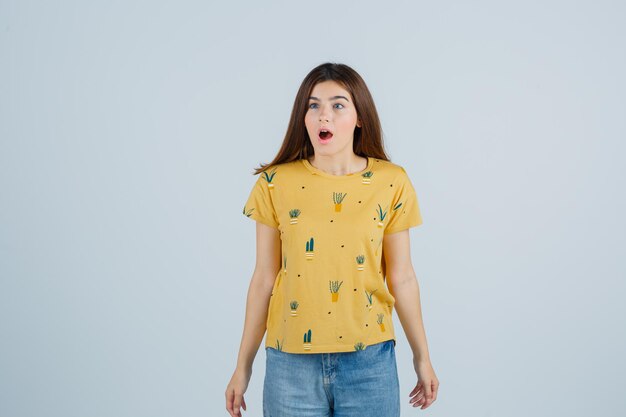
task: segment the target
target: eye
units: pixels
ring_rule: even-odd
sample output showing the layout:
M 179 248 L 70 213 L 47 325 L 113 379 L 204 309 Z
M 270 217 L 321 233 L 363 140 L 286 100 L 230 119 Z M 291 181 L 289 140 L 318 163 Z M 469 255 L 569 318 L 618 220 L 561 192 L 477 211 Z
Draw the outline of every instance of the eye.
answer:
M 340 103 L 337 103 L 335 104 L 341 106 L 342 109 L 344 107 L 344 105 Z
M 309 108 L 313 108 L 310 106 L 315 106 L 318 104 L 314 103 L 310 103 L 312 104 L 309 104 Z

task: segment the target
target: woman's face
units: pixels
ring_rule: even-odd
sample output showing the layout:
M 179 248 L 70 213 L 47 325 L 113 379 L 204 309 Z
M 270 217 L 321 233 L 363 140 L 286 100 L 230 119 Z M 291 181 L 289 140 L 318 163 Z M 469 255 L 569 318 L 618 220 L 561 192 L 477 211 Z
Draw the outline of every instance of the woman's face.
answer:
M 307 111 L 305 115 L 305 123 L 307 131 L 316 155 L 329 155 L 346 152 L 353 153 L 352 145 L 355 126 L 361 127 L 361 123 L 358 119 L 356 110 L 350 94 L 338 83 L 330 80 L 321 82 L 315 85 L 309 98 Z M 322 133 L 323 128 L 331 133 Z

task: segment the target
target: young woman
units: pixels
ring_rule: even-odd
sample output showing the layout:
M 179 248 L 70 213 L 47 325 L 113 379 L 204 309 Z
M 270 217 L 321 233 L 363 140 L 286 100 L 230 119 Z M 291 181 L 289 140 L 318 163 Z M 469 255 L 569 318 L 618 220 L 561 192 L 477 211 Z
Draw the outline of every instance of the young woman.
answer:
M 263 415 L 267 417 L 293 416 L 377 416 L 394 417 L 400 415 L 399 383 L 395 355 L 395 334 L 391 315 L 395 306 L 412 351 L 417 384 L 409 394 L 411 405 L 425 409 L 436 399 L 439 383 L 430 361 L 422 319 L 418 284 L 410 257 L 409 228 L 422 224 L 416 193 L 404 168 L 391 162 L 384 151 L 380 121 L 371 95 L 360 75 L 347 65 L 326 63 L 313 69 L 303 80 L 296 97 L 286 135 L 278 154 L 271 163 L 257 169 L 258 177 L 243 208 L 243 214 L 256 221 L 256 264 L 248 294 L 244 329 L 236 368 L 226 390 L 226 407 L 231 416 L 241 416 L 240 408 L 247 410 L 244 396 L 251 376 L 253 361 L 266 330 L 266 371 L 263 390 Z

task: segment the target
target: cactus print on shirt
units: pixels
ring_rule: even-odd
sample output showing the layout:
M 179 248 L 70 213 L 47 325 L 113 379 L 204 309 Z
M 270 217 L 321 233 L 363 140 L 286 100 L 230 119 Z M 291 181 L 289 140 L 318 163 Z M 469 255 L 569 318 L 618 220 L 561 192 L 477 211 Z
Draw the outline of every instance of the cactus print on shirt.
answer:
M 358 351 L 377 343 L 395 338 L 392 315 L 395 299 L 387 288 L 384 258 L 382 252 L 384 235 L 423 224 L 415 190 L 404 168 L 392 162 L 369 157 L 367 167 L 361 172 L 336 176 L 315 168 L 305 159 L 280 164 L 260 173 L 243 208 L 244 216 L 280 230 L 281 243 L 281 267 L 275 278 L 268 309 L 266 346 L 290 353 L 316 353 Z

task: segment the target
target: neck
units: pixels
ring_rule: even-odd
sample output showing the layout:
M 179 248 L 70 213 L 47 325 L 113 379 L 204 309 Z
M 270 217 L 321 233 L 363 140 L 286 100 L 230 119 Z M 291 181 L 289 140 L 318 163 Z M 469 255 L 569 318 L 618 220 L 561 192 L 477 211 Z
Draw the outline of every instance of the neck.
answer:
M 367 167 L 367 158 L 359 156 L 355 154 L 345 156 L 331 155 L 324 155 L 318 156 L 314 155 L 308 159 L 309 163 L 316 168 L 332 175 L 345 175 L 361 171 Z

